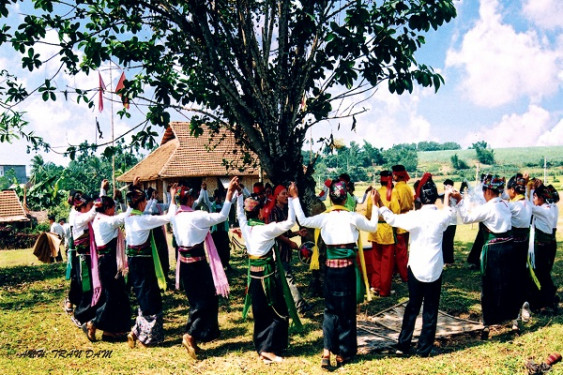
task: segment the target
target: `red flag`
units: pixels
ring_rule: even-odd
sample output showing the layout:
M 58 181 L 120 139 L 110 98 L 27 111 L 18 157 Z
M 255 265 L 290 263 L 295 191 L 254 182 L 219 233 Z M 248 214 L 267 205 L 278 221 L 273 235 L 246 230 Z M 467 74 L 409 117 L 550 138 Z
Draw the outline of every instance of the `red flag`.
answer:
M 99 111 L 102 112 L 104 107 L 103 106 L 103 93 L 105 89 L 106 91 L 106 87 L 101 76 L 99 72 L 98 71 L 99 79 Z
M 115 89 L 115 92 L 121 97 L 122 101 L 123 104 L 125 108 L 129 109 L 129 99 L 118 92 L 124 88 L 125 75 L 124 72 L 123 72 Z

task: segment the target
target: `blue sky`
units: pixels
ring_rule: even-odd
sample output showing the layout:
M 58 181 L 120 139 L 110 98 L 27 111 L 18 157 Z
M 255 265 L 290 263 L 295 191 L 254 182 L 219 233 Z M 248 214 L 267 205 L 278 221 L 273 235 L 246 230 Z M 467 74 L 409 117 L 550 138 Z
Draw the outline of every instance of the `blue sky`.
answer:
M 388 148 L 394 144 L 427 140 L 441 142 L 454 141 L 466 148 L 476 141 L 485 140 L 494 148 L 557 145 L 563 145 L 563 0 L 464 0 L 454 2 L 459 16 L 451 22 L 426 36 L 427 43 L 417 54 L 418 61 L 432 66 L 445 77 L 446 84 L 435 94 L 433 89 L 415 88 L 412 94 L 390 95 L 385 86 L 381 86 L 375 95 L 362 104 L 369 111 L 359 116 L 356 132 L 350 131 L 350 120 L 335 120 L 317 124 L 312 130 L 313 139 L 331 133 L 346 143 L 353 141 L 361 143 L 365 140 L 378 147 Z M 93 139 L 95 132 L 95 118 L 99 120 L 106 141 L 110 136 L 109 101 L 105 102 L 105 110 L 101 113 L 61 100 L 44 103 L 39 96 L 26 100 L 19 109 L 27 112 L 26 117 L 30 124 L 29 128 L 55 146 L 66 148 L 68 143 L 77 144 L 86 138 Z M 33 155 L 25 154 L 25 142 L 0 143 L 0 164 L 28 164 Z M 98 78 L 94 75 L 76 77 L 62 76 L 57 79 L 56 86 L 96 87 Z M 7 53 L 0 48 L 0 68 L 12 71 L 20 65 L 19 56 Z M 51 68 L 45 67 L 37 71 L 19 76 L 25 83 L 50 76 Z M 138 123 L 115 118 L 116 135 L 124 132 Z M 50 153 L 43 155 L 45 159 L 60 164 L 69 162 L 58 155 Z M 101 72 L 106 85 L 111 86 L 108 70 Z M 112 87 L 117 83 L 119 72 L 113 71 Z M 140 113 L 132 107 L 133 116 L 140 119 Z M 186 120 L 179 117 L 174 120 Z

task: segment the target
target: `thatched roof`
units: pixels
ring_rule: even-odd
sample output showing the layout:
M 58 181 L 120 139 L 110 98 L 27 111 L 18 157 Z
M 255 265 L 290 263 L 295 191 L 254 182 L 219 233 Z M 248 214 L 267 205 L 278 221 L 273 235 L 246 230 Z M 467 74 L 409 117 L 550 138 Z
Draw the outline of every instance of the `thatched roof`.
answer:
M 15 190 L 4 190 L 0 192 L 0 223 L 19 222 L 24 222 L 29 221 L 17 194 L 16 194 Z
M 204 127 L 204 133 L 198 137 L 190 136 L 190 124 L 186 122 L 172 122 L 164 133 L 160 146 L 142 161 L 121 176 L 116 179 L 121 182 L 132 182 L 137 175 L 142 181 L 152 181 L 160 179 L 168 179 L 196 177 L 221 177 L 230 175 L 247 176 L 258 176 L 258 169 L 248 167 L 242 171 L 231 169 L 227 170 L 224 160 L 232 161 L 236 158 L 242 158 L 242 151 L 233 155 L 233 150 L 241 150 L 236 144 L 234 136 L 231 132 L 222 132 L 217 135 L 211 136 L 210 132 Z M 257 159 L 256 155 L 252 155 L 255 161 Z

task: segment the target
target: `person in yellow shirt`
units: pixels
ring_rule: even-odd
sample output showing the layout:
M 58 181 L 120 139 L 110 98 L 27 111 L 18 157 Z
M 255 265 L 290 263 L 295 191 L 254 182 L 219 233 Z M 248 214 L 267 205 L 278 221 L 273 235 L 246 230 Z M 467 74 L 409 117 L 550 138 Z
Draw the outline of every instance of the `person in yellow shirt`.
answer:
M 412 189 L 406 184 L 410 178 L 408 173 L 403 165 L 394 165 L 392 168 L 393 181 L 395 181 L 395 186 L 392 195 L 392 200 L 395 199 L 399 205 L 401 214 L 405 213 L 414 209 L 414 198 Z M 396 228 L 396 244 L 395 259 L 396 269 L 400 276 L 403 282 L 407 282 L 408 278 L 407 266 L 408 260 L 408 253 L 409 233 L 403 229 L 399 228 Z
M 390 295 L 392 279 L 395 263 L 395 240 L 394 229 L 380 217 L 378 227 L 376 233 L 369 233 L 368 239 L 372 244 L 371 250 L 365 249 L 364 251 L 369 282 L 374 294 L 385 297 Z M 380 182 L 381 186 L 378 191 L 384 206 L 389 208 L 393 213 L 400 214 L 400 208 L 397 200 L 392 200 L 393 183 L 391 171 L 385 170 L 380 172 Z M 366 217 L 371 220 L 373 202 L 371 200 L 371 196 L 368 196 Z

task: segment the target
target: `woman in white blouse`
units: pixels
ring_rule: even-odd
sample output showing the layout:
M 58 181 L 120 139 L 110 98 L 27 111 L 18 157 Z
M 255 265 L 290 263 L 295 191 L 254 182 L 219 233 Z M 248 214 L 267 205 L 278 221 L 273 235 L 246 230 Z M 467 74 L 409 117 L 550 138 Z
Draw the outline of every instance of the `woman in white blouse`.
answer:
M 557 310 L 559 298 L 556 294 L 557 288 L 554 283 L 551 274 L 555 258 L 557 246 L 555 236 L 555 214 L 557 207 L 554 198 L 556 192 L 553 187 L 549 188 L 540 183 L 532 193 L 533 204 L 532 209 L 533 218 L 532 225 L 534 232 L 534 236 L 533 249 L 529 249 L 533 255 L 532 260 L 535 274 L 540 285 L 539 291 L 535 283 L 531 288 L 529 299 L 531 310 L 538 310 L 547 308 L 551 308 Z
M 243 311 L 243 317 L 245 318 L 251 302 L 254 320 L 254 326 L 253 341 L 260 358 L 264 363 L 281 362 L 280 354 L 287 347 L 289 322 L 288 303 L 294 304 L 288 287 L 284 295 L 282 282 L 286 281 L 282 266 L 277 268 L 274 258 L 275 238 L 284 233 L 295 225 L 295 215 L 290 203 L 288 217 L 285 221 L 266 224 L 260 218 L 262 205 L 259 195 L 254 194 L 246 199 L 243 206 L 243 196 L 239 194 L 237 200 L 237 215 L 241 231 L 245 242 L 249 260 L 249 268 L 247 284 L 247 294 Z M 292 318 L 296 324 L 301 325 L 293 307 Z
M 356 317 L 356 305 L 358 298 L 356 285 L 359 278 L 357 271 L 356 260 L 357 253 L 356 244 L 358 240 L 360 231 L 376 232 L 378 222 L 378 215 L 373 215 L 369 221 L 361 214 L 349 211 L 346 207 L 347 197 L 347 188 L 345 182 L 334 180 L 330 185 L 329 194 L 333 207 L 333 211 L 306 218 L 299 201 L 297 189 L 293 183 L 289 189 L 290 196 L 294 198 L 292 202 L 299 225 L 306 227 L 320 229 L 320 233 L 327 248 L 327 256 L 325 272 L 325 307 L 323 325 L 323 340 L 324 347 L 320 366 L 325 369 L 330 368 L 330 357 L 331 353 L 336 355 L 337 366 L 341 366 L 352 360 L 357 350 Z M 376 189 L 372 189 L 372 201 L 375 202 L 374 198 Z M 373 211 L 378 212 L 374 202 Z
M 178 246 L 177 277 L 177 285 L 181 279 L 190 306 L 188 319 L 182 343 L 191 357 L 197 360 L 197 352 L 200 350 L 196 342 L 208 342 L 217 338 L 220 333 L 218 321 L 218 294 L 228 297 L 228 283 L 216 248 L 211 237 L 210 228 L 226 220 L 231 207 L 231 200 L 238 180 L 235 176 L 231 181 L 229 185 L 225 202 L 220 212 L 208 212 L 201 210 L 194 210 L 193 206 L 197 196 L 197 189 L 186 186 L 177 187 L 177 196 L 179 207 L 172 201 L 170 206 L 171 222 L 175 239 Z M 208 255 L 210 263 L 206 261 L 206 251 Z M 219 280 L 214 280 L 215 275 Z
M 96 329 L 103 330 L 102 339 L 106 341 L 114 341 L 125 337 L 131 326 L 129 297 L 127 291 L 123 275 L 126 265 L 123 240 L 119 227 L 123 225 L 125 218 L 131 211 L 130 207 L 125 213 L 114 215 L 116 207 L 113 199 L 107 196 L 103 196 L 94 202 L 97 214 L 92 222 L 97 250 L 99 275 L 102 289 L 101 304 L 97 309 L 95 317 L 82 327 L 90 341 L 94 341 Z
M 90 229 L 90 223 L 96 214 L 91 197 L 80 192 L 76 192 L 73 198 L 73 203 L 75 211 L 71 220 L 73 240 L 76 251 L 77 261 L 73 266 L 74 276 L 78 282 L 80 294 L 79 301 L 74 310 L 74 323 L 80 326 L 89 321 L 94 317 L 97 307 L 91 305 L 92 302 L 93 288 L 91 266 L 91 251 L 90 246 L 93 241 L 93 234 Z
M 154 241 L 150 234 L 151 229 L 167 224 L 170 220 L 170 214 L 156 216 L 142 215 L 147 203 L 145 193 L 133 184 L 126 196 L 129 205 L 132 209 L 131 214 L 125 218 L 125 227 L 127 242 L 127 251 L 129 271 L 129 281 L 132 286 L 139 305 L 138 315 L 131 331 L 127 336 L 128 345 L 132 348 L 136 345 L 145 346 L 158 344 L 164 340 L 162 301 L 160 289 L 166 290 L 166 283 Z M 171 195 L 176 192 L 171 190 Z

